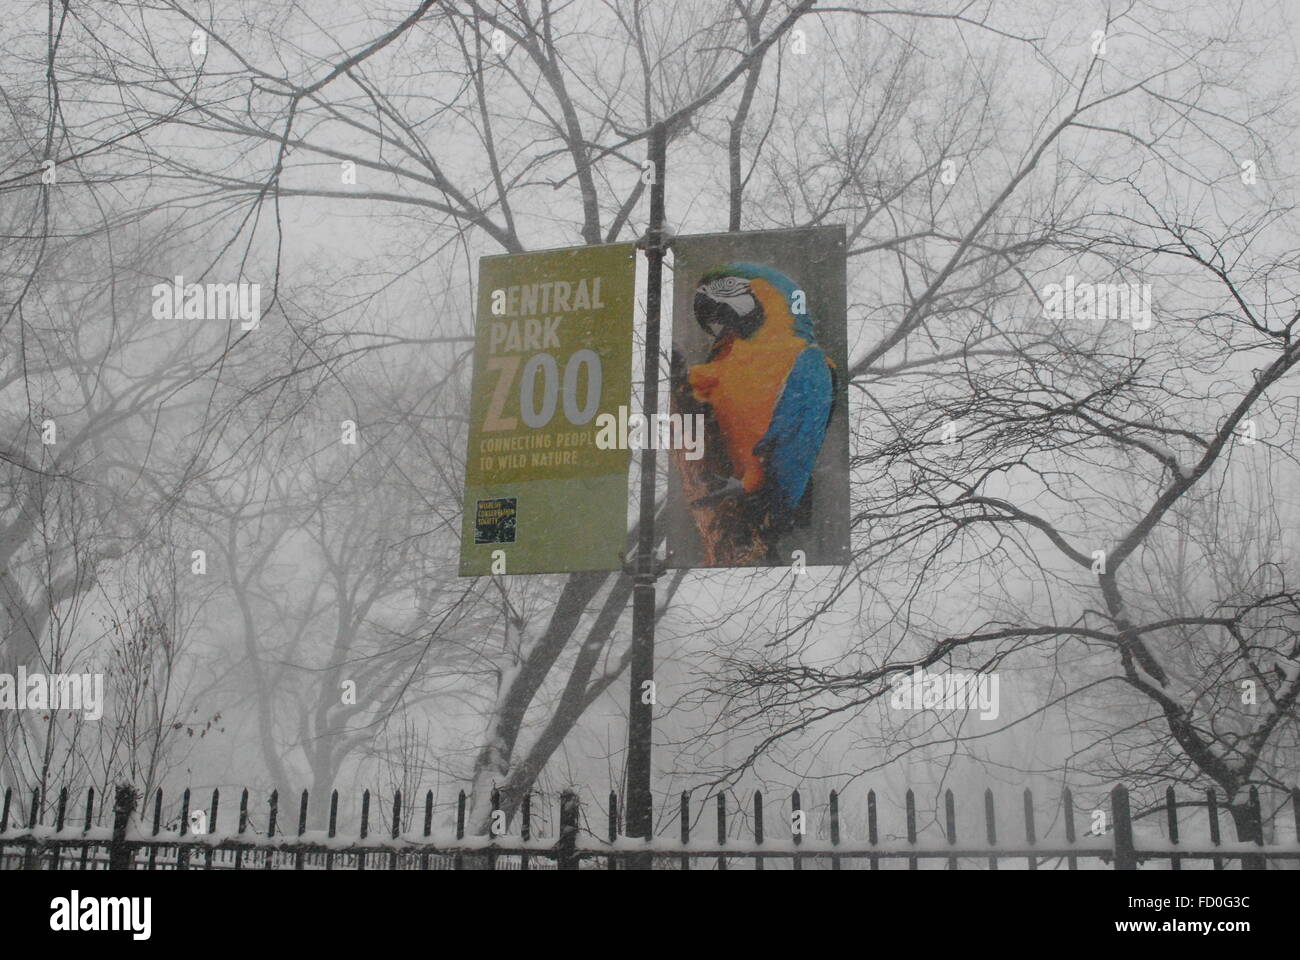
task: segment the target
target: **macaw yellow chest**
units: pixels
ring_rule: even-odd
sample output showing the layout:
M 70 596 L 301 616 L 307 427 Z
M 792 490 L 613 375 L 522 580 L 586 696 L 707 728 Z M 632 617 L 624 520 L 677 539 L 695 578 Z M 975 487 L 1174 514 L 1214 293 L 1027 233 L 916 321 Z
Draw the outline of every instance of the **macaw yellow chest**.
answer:
M 687 376 L 696 400 L 710 405 L 737 478 L 741 480 L 747 494 L 761 487 L 764 475 L 763 464 L 752 450 L 766 433 L 787 378 L 799 354 L 809 343 L 788 330 L 769 330 L 765 327 L 748 340 L 736 337 L 710 362 L 691 367 Z

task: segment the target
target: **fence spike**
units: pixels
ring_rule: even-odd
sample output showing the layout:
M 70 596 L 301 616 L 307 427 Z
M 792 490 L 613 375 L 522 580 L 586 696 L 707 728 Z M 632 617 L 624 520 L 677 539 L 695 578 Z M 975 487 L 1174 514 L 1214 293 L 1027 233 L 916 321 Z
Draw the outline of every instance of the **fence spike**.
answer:
M 754 833 L 756 846 L 761 846 L 763 842 L 763 808 L 761 791 L 755 790 L 753 799 L 754 817 Z M 762 857 L 755 855 L 755 870 L 760 871 L 764 869 L 764 861 Z

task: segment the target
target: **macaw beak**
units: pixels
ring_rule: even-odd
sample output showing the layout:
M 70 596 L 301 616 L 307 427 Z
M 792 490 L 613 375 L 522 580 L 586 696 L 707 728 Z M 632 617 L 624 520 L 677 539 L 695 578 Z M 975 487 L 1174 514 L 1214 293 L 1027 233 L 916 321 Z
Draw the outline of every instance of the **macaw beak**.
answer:
M 693 306 L 695 318 L 700 327 L 716 342 L 728 329 L 734 330 L 742 337 L 748 339 L 762 324 L 763 318 L 756 299 L 747 291 L 736 296 L 720 299 L 714 297 L 702 286 L 696 290 Z

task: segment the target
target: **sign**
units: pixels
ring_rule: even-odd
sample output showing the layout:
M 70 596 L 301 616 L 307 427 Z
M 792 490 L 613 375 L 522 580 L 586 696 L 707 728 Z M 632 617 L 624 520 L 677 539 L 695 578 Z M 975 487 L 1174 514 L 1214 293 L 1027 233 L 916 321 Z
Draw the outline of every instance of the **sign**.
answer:
M 479 289 L 460 560 L 461 576 L 620 569 L 626 538 L 628 449 L 604 449 L 595 442 L 600 415 L 616 416 L 630 404 L 635 272 L 634 244 L 616 244 L 481 258 L 479 268 Z
M 838 565 L 849 561 L 846 268 L 845 229 L 837 227 L 680 237 L 675 240 L 671 409 L 673 422 L 704 418 L 703 454 L 692 459 L 685 450 L 673 449 L 667 527 L 668 565 L 675 568 Z

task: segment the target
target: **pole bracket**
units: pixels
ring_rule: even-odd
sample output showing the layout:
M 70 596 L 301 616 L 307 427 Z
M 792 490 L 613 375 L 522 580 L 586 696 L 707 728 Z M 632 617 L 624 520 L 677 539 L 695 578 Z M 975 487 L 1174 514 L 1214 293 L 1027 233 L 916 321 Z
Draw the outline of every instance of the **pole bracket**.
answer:
M 676 233 L 669 227 L 665 225 L 657 229 L 649 228 L 644 235 L 637 239 L 635 244 L 637 249 L 643 250 L 647 253 L 655 253 L 661 255 L 668 251 L 674 244 Z

